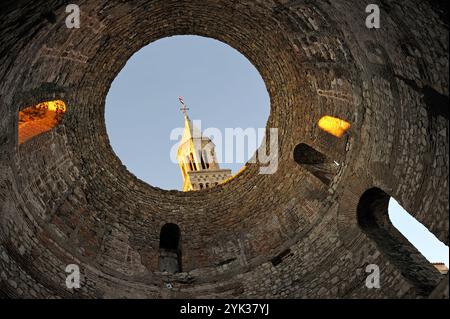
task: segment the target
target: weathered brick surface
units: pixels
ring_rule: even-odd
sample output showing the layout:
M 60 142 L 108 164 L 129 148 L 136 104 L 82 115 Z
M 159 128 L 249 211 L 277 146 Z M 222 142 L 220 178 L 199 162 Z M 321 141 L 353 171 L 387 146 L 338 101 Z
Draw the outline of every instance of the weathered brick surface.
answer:
M 27 298 L 122 298 L 251 297 L 286 298 L 398 298 L 419 297 L 419 292 L 357 224 L 356 211 L 360 197 L 368 189 L 378 187 L 396 199 L 442 241 L 448 244 L 448 103 L 448 53 L 448 27 L 427 1 L 382 1 L 382 30 L 368 30 L 365 26 L 365 4 L 361 1 L 315 1 L 137 0 L 128 2 L 99 0 L 79 1 L 82 13 L 81 29 L 68 30 L 64 25 L 65 15 L 63 1 L 53 0 L 42 6 L 36 1 L 17 1 L 0 9 L 0 289 L 4 296 Z M 112 81 L 131 55 L 145 45 L 160 38 L 178 34 L 194 34 L 212 37 L 230 44 L 248 57 L 261 72 L 271 97 L 271 114 L 267 127 L 278 127 L 280 134 L 280 167 L 275 175 L 258 175 L 258 165 L 251 165 L 237 178 L 215 189 L 193 193 L 168 192 L 149 186 L 130 174 L 112 151 L 107 137 L 104 120 L 105 97 Z M 27 106 L 51 99 L 64 100 L 68 109 L 61 126 L 19 146 L 17 134 L 17 112 Z M 169 276 L 158 272 L 159 232 L 165 223 L 176 223 L 181 229 L 183 273 Z M 294 161 L 293 150 L 304 142 L 342 164 L 327 186 Z M 320 131 L 315 123 L 324 115 L 340 116 L 353 124 L 348 136 L 339 140 Z M 65 266 L 72 263 L 80 264 L 82 275 L 82 288 L 73 292 L 65 288 Z M 366 265 L 379 264 L 382 274 L 382 289 L 370 290 L 365 287 Z M 432 281 L 436 274 L 424 266 L 424 272 Z M 45 18 L 50 11 L 56 16 L 55 23 Z M 433 296 L 442 296 L 442 283 Z M 173 283 L 173 289 L 166 289 L 165 282 Z

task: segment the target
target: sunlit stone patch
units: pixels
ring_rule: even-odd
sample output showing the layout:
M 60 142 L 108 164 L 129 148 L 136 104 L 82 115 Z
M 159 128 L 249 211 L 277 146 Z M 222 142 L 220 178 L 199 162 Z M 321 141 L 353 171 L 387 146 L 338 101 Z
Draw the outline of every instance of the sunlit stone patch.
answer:
M 27 108 L 19 112 L 18 136 L 19 144 L 22 144 L 28 141 L 34 137 L 49 131 L 58 125 L 61 121 L 63 116 L 66 111 L 66 106 L 64 102 L 59 100 L 51 101 L 41 103 Z

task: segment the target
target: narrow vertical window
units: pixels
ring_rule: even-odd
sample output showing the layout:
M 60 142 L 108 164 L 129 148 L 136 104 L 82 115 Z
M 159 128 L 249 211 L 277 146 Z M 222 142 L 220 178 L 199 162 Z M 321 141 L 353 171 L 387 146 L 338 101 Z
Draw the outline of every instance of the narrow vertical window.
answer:
M 199 151 L 198 154 L 201 160 L 201 165 L 202 169 L 207 169 L 204 159 L 203 155 L 202 157 L 202 153 L 203 152 Z
M 197 163 L 195 162 L 193 154 L 191 152 L 190 157 L 190 161 L 192 168 L 193 171 L 195 171 L 199 170 L 198 167 Z
M 209 169 L 210 167 L 209 157 L 208 156 L 206 151 L 203 152 L 203 157 L 205 162 L 206 168 Z
M 160 234 L 160 242 L 159 251 L 160 255 L 159 260 L 159 270 L 162 272 L 173 273 L 177 273 L 182 271 L 181 258 L 181 247 L 180 243 L 181 239 L 181 233 L 179 227 L 175 224 L 167 224 L 162 227 Z
M 192 162 L 189 157 L 190 156 L 186 156 L 186 162 L 188 166 L 189 170 L 189 171 L 193 171 L 194 169 L 192 163 Z

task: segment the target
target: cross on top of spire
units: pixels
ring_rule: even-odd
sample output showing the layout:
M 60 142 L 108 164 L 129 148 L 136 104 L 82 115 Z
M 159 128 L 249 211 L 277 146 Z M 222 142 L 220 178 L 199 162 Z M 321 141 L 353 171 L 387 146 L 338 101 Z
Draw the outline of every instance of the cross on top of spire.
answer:
M 179 97 L 179 101 L 181 105 L 180 111 L 181 110 L 185 116 L 188 116 L 187 112 L 189 109 L 186 105 L 184 101 L 183 97 Z

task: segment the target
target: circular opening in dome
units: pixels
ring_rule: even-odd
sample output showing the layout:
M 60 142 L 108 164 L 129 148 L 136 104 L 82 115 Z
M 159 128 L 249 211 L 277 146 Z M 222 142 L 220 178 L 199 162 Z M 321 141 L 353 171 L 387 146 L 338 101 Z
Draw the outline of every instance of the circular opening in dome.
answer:
M 197 36 L 175 36 L 154 42 L 135 53 L 113 82 L 107 97 L 105 116 L 107 132 L 113 150 L 130 172 L 148 184 L 167 190 L 194 191 L 211 188 L 226 182 L 241 170 L 248 161 L 252 160 L 264 137 L 266 124 L 270 113 L 270 98 L 262 77 L 250 61 L 239 52 L 228 45 L 213 39 Z

